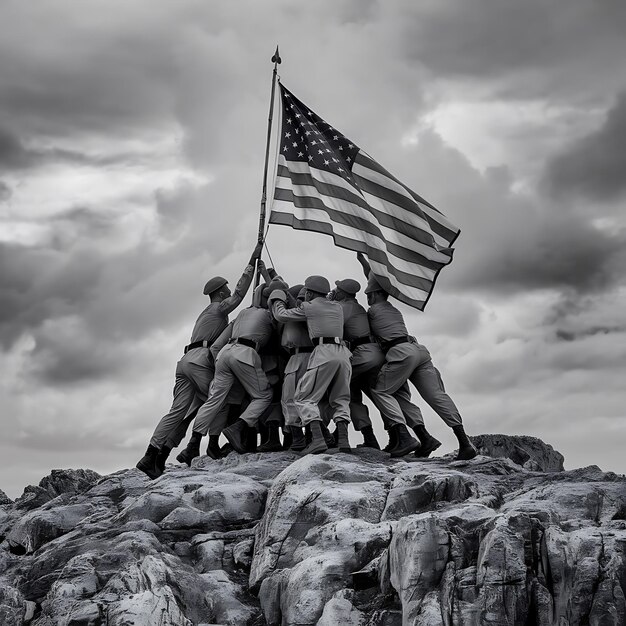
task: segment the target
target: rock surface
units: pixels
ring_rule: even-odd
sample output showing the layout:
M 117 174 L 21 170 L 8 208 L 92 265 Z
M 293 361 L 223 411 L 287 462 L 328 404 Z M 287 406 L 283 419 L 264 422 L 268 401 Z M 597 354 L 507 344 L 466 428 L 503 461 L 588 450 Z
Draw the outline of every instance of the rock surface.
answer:
M 483 454 L 466 463 L 448 458 L 390 460 L 386 453 L 368 449 L 303 457 L 290 453 L 231 455 L 217 462 L 202 456 L 192 467 L 169 465 L 164 475 L 152 482 L 135 468 L 103 477 L 87 470 L 56 470 L 16 501 L 0 500 L 0 625 L 189 625 L 193 624 L 359 626 L 575 625 L 622 626 L 626 621 L 626 478 L 591 467 L 562 472 L 562 456 L 535 438 L 485 435 L 474 439 Z
M 472 437 L 473 442 L 476 446 L 480 454 L 496 458 L 508 458 L 527 469 L 548 472 L 564 471 L 564 456 L 538 438 L 527 436 L 513 436 L 497 434 L 487 434 Z

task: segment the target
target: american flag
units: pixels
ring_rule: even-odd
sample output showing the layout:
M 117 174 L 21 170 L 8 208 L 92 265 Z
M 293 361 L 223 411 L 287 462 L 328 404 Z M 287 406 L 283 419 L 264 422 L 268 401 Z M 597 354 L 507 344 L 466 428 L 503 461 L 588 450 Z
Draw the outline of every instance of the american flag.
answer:
M 453 250 L 451 246 L 461 232 L 442 213 L 403 184 L 340 132 L 322 119 L 281 84 L 282 120 L 276 182 L 269 223 L 291 226 L 296 229 L 314 231 L 332 236 L 336 245 L 366 255 L 376 278 L 388 293 L 404 303 L 423 310 L 430 296 L 440 270 L 452 260 Z

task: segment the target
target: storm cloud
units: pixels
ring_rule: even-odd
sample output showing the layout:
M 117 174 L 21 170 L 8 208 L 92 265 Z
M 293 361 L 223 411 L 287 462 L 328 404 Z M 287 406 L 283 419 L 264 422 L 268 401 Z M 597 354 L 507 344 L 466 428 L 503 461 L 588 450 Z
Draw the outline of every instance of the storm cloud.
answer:
M 404 0 L 295 3 L 288 0 L 231 2 L 97 0 L 86 5 L 64 0 L 35 4 L 9 0 L 0 9 L 0 401 L 4 412 L 0 487 L 13 495 L 57 465 L 89 465 L 102 472 L 132 465 L 170 401 L 174 369 L 198 313 L 208 304 L 201 287 L 212 274 L 237 280 L 256 240 L 273 50 L 281 44 L 281 80 L 303 100 L 462 228 L 453 263 L 443 270 L 424 314 L 403 307 L 409 328 L 428 346 L 472 434 L 496 429 L 542 436 L 564 453 L 570 465 L 599 462 L 594 449 L 606 431 L 624 434 L 624 329 L 620 314 L 626 305 L 623 198 L 625 180 L 620 152 L 626 122 L 625 7 L 615 0 L 512 4 L 488 0 L 415 3 Z M 278 270 L 293 284 L 314 273 L 363 279 L 354 255 L 333 247 L 328 237 L 272 226 L 267 243 Z M 424 414 L 447 450 L 455 442 L 427 407 Z M 608 469 L 619 469 L 623 452 L 616 444 L 602 455 Z
M 546 174 L 546 181 L 551 190 L 558 195 L 567 197 L 580 196 L 597 201 L 608 201 L 617 199 L 626 192 L 626 164 L 624 160 L 624 146 L 626 142 L 626 93 L 622 92 L 609 111 L 604 122 L 600 128 L 568 146 L 549 163 Z

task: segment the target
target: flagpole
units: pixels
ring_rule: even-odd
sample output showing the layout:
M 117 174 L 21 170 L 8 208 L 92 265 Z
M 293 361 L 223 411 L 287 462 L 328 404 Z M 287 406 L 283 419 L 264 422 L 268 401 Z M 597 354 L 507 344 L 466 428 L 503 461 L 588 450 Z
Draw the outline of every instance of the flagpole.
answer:
M 271 95 L 268 122 L 265 158 L 260 209 L 258 237 L 258 243 L 264 242 L 264 236 L 266 212 L 267 194 L 267 178 L 268 170 L 271 135 L 273 116 L 275 89 L 277 78 L 277 67 L 281 62 L 278 45 L 274 54 L 271 59 L 274 64 L 272 79 Z M 254 286 L 255 290 L 259 284 L 260 280 L 260 272 L 257 264 Z

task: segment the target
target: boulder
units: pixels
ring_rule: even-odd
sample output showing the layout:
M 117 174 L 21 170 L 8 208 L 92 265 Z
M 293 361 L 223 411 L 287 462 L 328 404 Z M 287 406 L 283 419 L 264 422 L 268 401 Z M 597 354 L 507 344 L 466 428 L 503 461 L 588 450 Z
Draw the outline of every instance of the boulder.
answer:
M 480 454 L 496 458 L 509 458 L 515 463 L 531 471 L 548 472 L 559 472 L 564 470 L 564 456 L 540 439 L 526 435 L 518 436 L 495 434 L 484 434 L 471 437 Z

